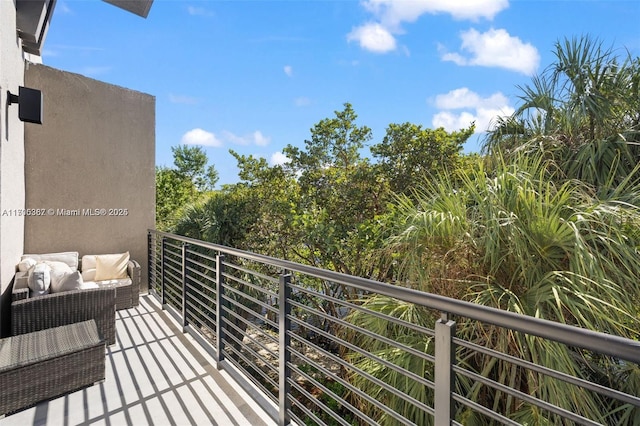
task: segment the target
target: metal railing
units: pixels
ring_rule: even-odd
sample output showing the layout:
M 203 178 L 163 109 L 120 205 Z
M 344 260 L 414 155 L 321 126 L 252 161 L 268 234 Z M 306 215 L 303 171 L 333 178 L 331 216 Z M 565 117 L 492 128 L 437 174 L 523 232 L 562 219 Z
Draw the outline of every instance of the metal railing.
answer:
M 584 360 L 599 358 L 640 372 L 640 342 L 513 313 L 366 279 L 346 275 L 162 232 L 150 230 L 148 236 L 149 288 L 183 325 L 184 331 L 190 333 L 212 353 L 219 369 L 230 362 L 278 406 L 278 424 L 438 424 L 520 424 L 503 412 L 506 406 L 530 407 L 550 424 L 608 424 L 629 422 L 640 417 L 640 397 L 616 389 L 614 380 L 593 380 L 582 372 L 562 372 L 513 354 L 460 338 L 455 328 L 475 324 L 492 333 L 510 333 L 530 340 L 550 342 Z M 563 382 L 576 395 L 584 395 L 610 407 L 608 417 L 589 418 L 589 413 L 576 412 L 574 405 L 562 406 L 528 391 L 544 380 Z M 394 312 L 370 308 L 368 303 L 378 297 L 383 304 L 391 301 L 406 309 L 423 310 L 421 318 L 433 318 L 432 328 Z M 509 365 L 514 378 L 497 377 L 492 368 L 478 370 L 478 361 L 485 366 L 501 363 Z M 369 327 L 367 320 L 388 325 L 388 332 Z

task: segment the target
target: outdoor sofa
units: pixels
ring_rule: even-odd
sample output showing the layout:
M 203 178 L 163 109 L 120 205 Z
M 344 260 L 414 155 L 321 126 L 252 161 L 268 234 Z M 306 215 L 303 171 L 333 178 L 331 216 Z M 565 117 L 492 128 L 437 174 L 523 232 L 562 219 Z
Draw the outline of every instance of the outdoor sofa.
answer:
M 59 253 L 37 254 L 25 254 L 21 258 L 15 278 L 13 293 L 13 301 L 33 296 L 40 292 L 51 293 L 80 288 L 85 289 L 108 287 L 116 288 L 116 310 L 126 309 L 139 305 L 140 282 L 141 270 L 139 263 L 129 257 L 129 253 L 106 254 L 96 255 L 85 255 L 80 258 L 78 252 L 63 252 Z M 50 267 L 50 285 L 46 290 L 29 288 L 29 274 L 34 265 L 39 263 L 47 263 Z M 62 275 L 70 278 L 56 288 L 56 281 L 61 282 L 58 278 Z M 81 273 L 71 277 L 67 274 L 77 272 Z M 65 271 L 65 265 L 69 267 Z
M 81 264 L 78 252 L 64 252 L 35 255 L 31 254 L 23 255 L 14 280 L 11 308 L 11 335 L 18 335 L 93 319 L 101 336 L 109 346 L 114 344 L 116 336 L 115 321 L 115 309 L 125 309 L 139 304 L 140 267 L 138 263 L 130 259 L 128 253 L 101 255 L 84 255 Z

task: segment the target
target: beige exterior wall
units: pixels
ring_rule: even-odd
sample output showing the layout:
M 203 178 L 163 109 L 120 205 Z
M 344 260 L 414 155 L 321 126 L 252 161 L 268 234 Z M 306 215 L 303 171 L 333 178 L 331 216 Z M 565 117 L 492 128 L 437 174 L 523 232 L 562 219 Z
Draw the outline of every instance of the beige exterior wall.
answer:
M 155 226 L 155 100 L 153 96 L 100 82 L 80 75 L 58 70 L 42 65 L 30 64 L 25 71 L 25 82 L 28 87 L 41 90 L 44 97 L 44 117 L 42 126 L 26 126 L 25 135 L 26 207 L 32 209 L 44 209 L 44 216 L 30 216 L 25 219 L 24 247 L 25 253 L 39 253 L 65 251 L 78 251 L 81 255 L 122 252 L 127 251 L 142 265 L 143 289 L 147 288 L 147 229 Z M 108 215 L 90 216 L 84 211 L 104 209 Z
M 25 204 L 24 153 L 24 125 L 18 118 L 18 105 L 7 105 L 7 91 L 18 95 L 18 86 L 23 85 L 24 67 L 21 45 L 16 33 L 16 13 L 14 1 L 0 1 L 0 291 L 0 326 L 7 328 L 4 319 L 10 303 L 10 284 L 15 272 L 15 267 L 23 250 L 24 218 L 13 213 L 24 208 Z

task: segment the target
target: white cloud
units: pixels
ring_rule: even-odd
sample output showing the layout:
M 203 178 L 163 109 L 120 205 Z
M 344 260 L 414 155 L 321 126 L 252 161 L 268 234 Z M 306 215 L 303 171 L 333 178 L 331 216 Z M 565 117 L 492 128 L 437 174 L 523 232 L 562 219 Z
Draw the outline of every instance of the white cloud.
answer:
M 265 146 L 269 144 L 271 140 L 271 138 L 263 135 L 261 131 L 256 131 L 248 135 L 242 136 L 237 135 L 229 131 L 222 131 L 222 139 L 233 144 L 246 146 L 249 145 Z
M 311 100 L 307 97 L 302 96 L 304 97 L 299 97 L 294 99 L 294 105 L 298 107 L 303 107 L 308 106 L 311 104 Z
M 199 103 L 198 99 L 196 98 L 184 95 L 179 95 L 169 94 L 169 99 L 171 103 L 181 104 L 185 104 L 194 105 Z
M 348 41 L 358 41 L 363 49 L 378 53 L 386 53 L 396 49 L 396 42 L 395 35 L 405 33 L 401 24 L 414 22 L 425 14 L 448 14 L 455 19 L 464 20 L 493 19 L 498 13 L 507 8 L 509 4 L 509 0 L 369 0 L 364 0 L 361 5 L 374 16 L 373 21 L 353 29 L 347 36 Z M 409 50 L 405 50 L 406 55 Z
M 476 65 L 490 67 L 501 67 L 528 75 L 534 74 L 540 62 L 540 56 L 536 48 L 532 45 L 512 36 L 505 29 L 492 29 L 482 34 L 473 28 L 461 34 L 462 43 L 461 49 L 467 56 L 461 53 L 447 52 L 441 46 L 441 60 L 450 61 L 462 66 L 469 65 Z
M 237 135 L 229 131 L 224 130 L 222 133 L 222 138 L 226 141 L 239 145 L 249 145 L 249 143 L 248 139 Z
M 266 137 L 259 131 L 255 131 L 252 136 L 253 136 L 253 142 L 258 146 L 265 146 L 269 144 L 271 140 L 271 138 L 270 137 Z
M 188 6 L 187 9 L 188 14 L 194 16 L 211 16 L 215 15 L 211 11 L 201 7 Z
M 69 6 L 67 2 L 63 1 L 57 3 L 56 8 L 56 12 L 59 13 L 65 14 L 69 14 L 73 15 L 74 14 L 72 10 Z
M 476 125 L 476 132 L 484 132 L 491 129 L 493 124 L 498 116 L 506 116 L 510 115 L 514 112 L 514 108 L 509 104 L 508 98 L 499 92 L 493 94 L 484 98 L 465 87 L 453 90 L 445 94 L 437 95 L 435 99 L 435 106 L 442 111 L 435 114 L 432 120 L 433 127 L 442 127 L 449 131 L 455 131 L 469 126 L 474 121 Z
M 363 49 L 378 53 L 386 53 L 396 49 L 396 40 L 389 30 L 377 23 L 368 23 L 353 29 L 347 36 L 348 42 L 357 41 Z
M 283 69 L 286 75 L 290 77 L 293 75 L 293 70 L 292 66 L 288 65 L 285 65 Z
M 215 147 L 220 147 L 224 144 L 212 133 L 204 130 L 200 128 L 196 128 L 187 132 L 183 135 L 181 139 L 181 143 L 187 145 L 199 145 Z
M 465 87 L 450 91 L 446 94 L 437 95 L 435 99 L 435 104 L 438 109 L 451 109 L 474 108 L 482 107 L 483 108 L 498 108 L 508 104 L 509 100 L 500 92 L 495 93 L 487 98 L 482 98 L 476 93 Z
M 471 123 L 475 121 L 478 131 L 479 129 L 477 119 L 474 115 L 468 112 L 464 112 L 457 114 L 447 111 L 442 111 L 433 116 L 432 125 L 437 128 L 442 127 L 448 131 L 455 131 L 469 127 Z
M 272 154 L 270 158 L 269 163 L 271 166 L 280 165 L 290 162 L 290 159 L 285 155 L 281 152 L 276 152 Z
M 403 22 L 414 22 L 421 16 L 425 14 L 438 14 L 443 13 L 451 15 L 455 19 L 464 20 L 493 19 L 498 13 L 507 8 L 509 4 L 508 0 L 415 0 L 411 1 L 401 0 L 366 0 L 363 4 L 365 8 L 371 12 L 379 18 L 382 24 L 390 28 L 397 28 Z

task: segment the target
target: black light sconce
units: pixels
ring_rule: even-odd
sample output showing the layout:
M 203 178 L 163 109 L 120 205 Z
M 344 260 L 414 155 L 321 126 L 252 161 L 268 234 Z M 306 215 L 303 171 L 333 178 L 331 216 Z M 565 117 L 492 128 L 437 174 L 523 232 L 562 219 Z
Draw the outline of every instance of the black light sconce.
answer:
M 8 91 L 7 92 L 9 105 L 16 103 L 19 105 L 19 119 L 24 122 L 36 123 L 37 124 L 42 124 L 43 112 L 43 96 L 40 90 L 33 89 L 20 86 L 19 89 L 19 95 L 15 95 Z

